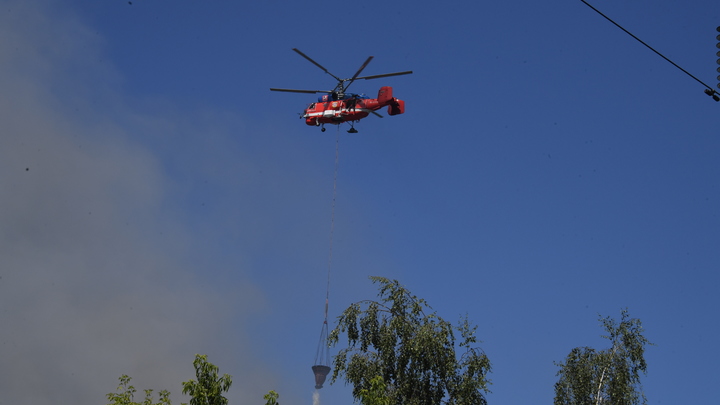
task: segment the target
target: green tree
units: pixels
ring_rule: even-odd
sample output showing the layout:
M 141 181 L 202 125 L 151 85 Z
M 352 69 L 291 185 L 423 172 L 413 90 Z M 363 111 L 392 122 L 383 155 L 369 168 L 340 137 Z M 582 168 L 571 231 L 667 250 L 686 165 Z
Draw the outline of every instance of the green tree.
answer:
M 264 395 L 264 399 L 266 400 L 266 405 L 279 405 L 278 399 L 280 395 L 276 392 L 272 390 L 271 390 L 267 393 L 269 394 Z
M 387 395 L 387 386 L 381 376 L 377 376 L 370 380 L 370 389 L 361 389 L 359 393 L 361 405 L 390 405 L 390 400 Z
M 627 309 L 621 311 L 621 319 L 619 323 L 609 317 L 599 319 L 608 334 L 601 336 L 610 340 L 612 347 L 599 351 L 589 347 L 578 347 L 571 350 L 564 363 L 556 363 L 560 368 L 557 374 L 560 378 L 555 385 L 555 405 L 599 405 L 603 404 L 622 405 L 647 404 L 640 381 L 640 372 L 646 373 L 647 364 L 644 359 L 645 345 L 653 345 L 643 335 L 644 330 L 639 319 L 629 318 Z
M 488 392 L 489 381 L 487 375 L 491 368 L 490 362 L 484 352 L 471 346 L 476 343 L 475 328 L 464 318 L 456 327 L 434 313 L 426 313 L 430 308 L 426 301 L 413 295 L 396 281 L 380 277 L 371 277 L 373 283 L 379 284 L 379 301 L 362 301 L 350 305 L 338 318 L 338 325 L 331 333 L 328 340 L 331 347 L 338 344 L 340 334 L 347 334 L 348 347 L 340 350 L 334 360 L 333 383 L 341 376 L 353 387 L 353 395 L 356 400 L 367 401 L 385 397 L 394 405 L 479 405 L 486 404 L 484 393 Z M 385 394 L 380 396 L 372 382 L 378 375 L 383 379 Z M 464 352 L 460 355 L 456 355 L 456 348 Z M 461 338 L 456 343 L 456 332 Z
M 232 383 L 231 376 L 227 374 L 220 377 L 218 367 L 207 361 L 207 355 L 201 355 L 197 354 L 193 363 L 195 369 L 197 381 L 191 380 L 182 383 L 183 386 L 182 393 L 191 395 L 190 405 L 228 405 L 228 400 L 221 394 L 228 391 Z
M 119 378 L 120 384 L 115 393 L 108 393 L 106 396 L 109 401 L 108 405 L 171 405 L 170 394 L 166 389 L 159 392 L 159 398 L 158 402 L 153 402 L 152 395 L 153 389 L 144 389 L 145 395 L 143 402 L 133 402 L 134 395 L 137 391 L 134 386 L 130 385 L 131 378 L 127 375 L 123 375 Z

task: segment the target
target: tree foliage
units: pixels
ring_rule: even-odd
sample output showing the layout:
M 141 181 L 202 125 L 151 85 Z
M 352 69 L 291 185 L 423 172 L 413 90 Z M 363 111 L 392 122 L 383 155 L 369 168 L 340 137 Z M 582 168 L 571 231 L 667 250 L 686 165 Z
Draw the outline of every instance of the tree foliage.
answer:
M 563 363 L 556 363 L 560 368 L 557 374 L 560 378 L 555 385 L 555 405 L 599 405 L 603 404 L 626 405 L 647 404 L 640 382 L 640 372 L 646 373 L 647 364 L 644 359 L 645 346 L 651 344 L 643 335 L 644 330 L 639 319 L 629 318 L 627 308 L 621 312 L 621 319 L 619 323 L 609 317 L 599 319 L 608 334 L 601 336 L 610 340 L 612 347 L 599 351 L 589 347 L 578 347 L 573 349 Z
M 381 376 L 376 376 L 370 380 L 370 389 L 361 389 L 359 393 L 361 405 L 390 405 L 390 399 L 387 395 L 387 386 Z
M 109 402 L 108 405 L 171 405 L 170 394 L 166 389 L 159 392 L 159 398 L 158 402 L 153 402 L 152 394 L 153 390 L 149 389 L 144 390 L 145 396 L 143 402 L 133 402 L 134 395 L 137 391 L 134 386 L 130 385 L 131 377 L 123 375 L 119 378 L 120 384 L 115 393 L 108 393 L 106 396 Z
M 329 344 L 333 346 L 338 344 L 340 334 L 347 334 L 348 347 L 340 350 L 334 360 L 333 383 L 342 375 L 353 388 L 353 395 L 356 400 L 367 401 L 376 398 L 382 399 L 377 390 L 378 385 L 373 386 L 373 379 L 380 376 L 385 387 L 385 396 L 394 405 L 479 405 L 486 404 L 484 393 L 488 392 L 489 381 L 486 377 L 491 368 L 490 361 L 482 350 L 471 346 L 477 342 L 475 335 L 476 328 L 465 319 L 454 326 L 434 313 L 425 313 L 431 309 L 424 300 L 413 295 L 396 281 L 380 277 L 371 277 L 372 282 L 379 284 L 379 301 L 363 301 L 350 305 L 338 319 L 338 324 L 329 337 Z M 456 354 L 456 349 L 463 351 L 461 355 Z M 456 343 L 456 333 L 461 338 Z
M 207 361 L 207 355 L 201 355 L 197 354 L 193 364 L 195 369 L 197 381 L 191 380 L 182 383 L 183 386 L 182 393 L 191 395 L 190 405 L 228 405 L 228 400 L 221 394 L 228 391 L 232 383 L 231 376 L 227 374 L 220 377 L 218 367 Z
M 264 396 L 265 401 L 266 399 L 266 405 L 279 405 L 278 398 L 279 398 L 279 394 L 275 391 L 274 390 L 270 390 L 267 395 L 266 393 Z

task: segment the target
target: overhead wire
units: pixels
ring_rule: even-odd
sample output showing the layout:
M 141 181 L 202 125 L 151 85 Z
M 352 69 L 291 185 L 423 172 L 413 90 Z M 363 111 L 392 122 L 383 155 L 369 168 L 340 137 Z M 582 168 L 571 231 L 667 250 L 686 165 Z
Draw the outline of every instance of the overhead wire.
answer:
M 687 71 L 655 49 L 627 30 L 607 16 L 600 11 L 584 0 L 580 0 L 600 15 L 609 21 L 629 35 L 636 40 L 648 48 L 680 70 L 707 88 L 710 92 L 706 91 L 706 94 L 711 95 L 715 93 L 714 89 Z

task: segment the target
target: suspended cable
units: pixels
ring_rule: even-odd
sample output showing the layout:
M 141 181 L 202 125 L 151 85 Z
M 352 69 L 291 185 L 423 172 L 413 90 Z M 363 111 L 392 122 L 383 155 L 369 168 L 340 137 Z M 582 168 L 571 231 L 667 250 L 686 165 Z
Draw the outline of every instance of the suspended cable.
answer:
M 713 96 L 716 92 L 716 91 L 699 79 L 656 50 L 652 47 L 630 32 L 617 23 L 594 7 L 585 0 L 580 0 L 600 15 L 615 25 L 636 40 L 648 48 L 680 70 L 707 88 L 708 89 L 704 92 L 710 96 Z
M 328 322 L 324 320 L 316 353 L 315 366 L 329 366 L 329 348 L 327 344 L 328 332 Z
M 335 159 L 332 202 L 331 213 L 331 220 L 329 244 L 328 268 L 326 293 L 325 316 L 325 321 L 327 321 L 328 315 L 328 308 L 330 284 L 332 261 L 333 240 L 334 232 L 334 223 L 337 188 L 337 180 L 339 164 L 339 149 L 340 127 L 338 124 L 337 129 L 336 138 Z
M 330 370 L 329 363 L 328 324 L 328 319 L 329 297 L 332 262 L 335 208 L 337 189 L 337 179 L 339 163 L 339 151 L 340 125 L 337 126 L 335 157 L 335 163 L 333 181 L 333 189 L 329 243 L 328 268 L 327 274 L 326 295 L 324 314 L 324 319 L 316 353 L 315 364 L 312 368 L 315 375 L 316 389 L 322 388 L 324 381 Z

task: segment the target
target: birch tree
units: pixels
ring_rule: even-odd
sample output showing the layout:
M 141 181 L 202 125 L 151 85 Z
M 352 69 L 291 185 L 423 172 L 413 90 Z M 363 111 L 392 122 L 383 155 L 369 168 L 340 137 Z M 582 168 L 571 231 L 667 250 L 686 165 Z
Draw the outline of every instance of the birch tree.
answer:
M 644 356 L 645 345 L 652 345 L 643 334 L 644 330 L 639 319 L 630 318 L 627 309 L 621 311 L 621 319 L 619 323 L 610 317 L 600 318 L 601 323 L 607 334 L 602 336 L 610 341 L 611 347 L 600 351 L 587 347 L 573 348 L 563 363 L 556 363 L 560 368 L 557 374 L 560 378 L 555 385 L 555 405 L 634 405 L 647 403 L 640 380 L 640 373 L 646 374 L 647 366 Z
M 491 368 L 490 361 L 483 351 L 473 345 L 478 342 L 475 335 L 476 328 L 464 318 L 455 326 L 437 315 L 424 300 L 413 295 L 397 281 L 379 277 L 370 277 L 379 287 L 378 301 L 368 300 L 352 304 L 339 316 L 337 327 L 329 334 L 330 345 L 337 345 L 342 334 L 346 335 L 348 346 L 340 351 L 334 359 L 332 381 L 342 378 L 353 387 L 353 397 L 362 403 L 390 403 L 394 405 L 486 405 L 485 394 L 490 383 L 487 376 Z

